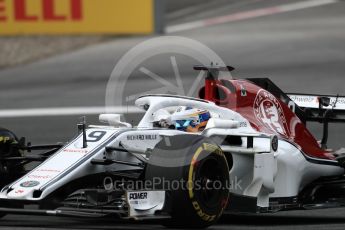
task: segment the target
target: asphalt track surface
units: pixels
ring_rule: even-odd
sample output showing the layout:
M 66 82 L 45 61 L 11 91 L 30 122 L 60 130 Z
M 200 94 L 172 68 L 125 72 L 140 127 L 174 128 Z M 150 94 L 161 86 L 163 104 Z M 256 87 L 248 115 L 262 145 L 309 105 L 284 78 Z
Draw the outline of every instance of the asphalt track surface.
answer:
M 340 0 L 337 3 L 223 24 L 172 34 L 194 39 L 205 44 L 213 50 L 228 64 L 236 67 L 235 78 L 260 77 L 269 77 L 286 92 L 297 92 L 321 94 L 344 94 L 345 70 L 345 2 Z M 18 67 L 0 71 L 0 109 L 40 108 L 51 107 L 104 106 L 105 88 L 113 67 L 129 49 L 150 37 L 134 37 L 121 39 Z M 211 229 L 345 229 L 345 209 L 331 209 L 329 210 L 296 211 L 265 215 L 227 216 Z M 75 134 L 79 115 L 67 116 L 8 118 L 0 118 L 0 124 L 15 131 L 20 136 L 25 136 L 34 143 L 66 141 Z M 0 220 L 0 227 L 18 228 L 75 229 L 160 229 L 161 225 L 154 223 L 145 223 L 129 224 L 108 219 L 88 220 L 69 218 L 39 217 L 9 215 Z M 211 9 L 202 10 L 196 15 L 184 20 L 195 20 L 289 3 L 294 1 L 250 1 L 236 4 L 215 6 Z M 171 55 L 167 54 L 149 60 L 144 64 L 146 68 L 173 82 L 174 76 L 169 59 Z M 175 56 L 186 87 L 198 76 L 192 70 L 193 61 L 185 57 Z M 154 82 L 149 84 L 147 79 L 137 72 L 128 79 L 128 95 L 144 91 L 147 85 L 156 86 Z M 331 125 L 330 145 L 338 149 L 344 142 L 345 125 Z M 314 123 L 310 128 L 319 139 L 322 130 Z M 136 122 L 139 118 L 139 114 L 131 114 L 126 120 Z M 88 116 L 89 123 L 97 123 L 97 116 Z

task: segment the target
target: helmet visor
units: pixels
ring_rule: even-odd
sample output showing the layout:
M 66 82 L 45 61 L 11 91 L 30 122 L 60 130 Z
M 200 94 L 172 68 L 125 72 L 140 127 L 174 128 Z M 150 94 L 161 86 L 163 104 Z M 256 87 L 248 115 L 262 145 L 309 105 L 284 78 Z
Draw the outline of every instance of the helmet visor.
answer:
M 184 130 L 191 124 L 192 120 L 176 120 L 175 122 L 175 126 L 177 130 Z

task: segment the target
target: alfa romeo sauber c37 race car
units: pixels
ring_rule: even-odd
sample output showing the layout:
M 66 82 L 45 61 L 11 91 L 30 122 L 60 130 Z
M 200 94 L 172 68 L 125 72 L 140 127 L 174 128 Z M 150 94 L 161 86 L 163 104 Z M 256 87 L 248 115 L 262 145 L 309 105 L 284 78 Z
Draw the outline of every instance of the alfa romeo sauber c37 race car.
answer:
M 212 225 L 224 214 L 240 212 L 262 213 L 289 210 L 338 207 L 345 205 L 344 152 L 331 150 L 327 146 L 329 122 L 344 122 L 345 97 L 296 94 L 286 94 L 268 79 L 229 80 L 221 78 L 220 72 L 231 71 L 232 67 L 211 66 L 194 66 L 194 70 L 205 71 L 205 85 L 200 89 L 199 98 L 170 95 L 148 95 L 138 98 L 135 104 L 147 112 L 135 127 L 121 120 L 119 114 L 100 114 L 100 121 L 107 122 L 106 126 L 86 125 L 85 121 L 78 123 L 78 135 L 66 144 L 46 145 L 37 146 L 26 143 L 24 138 L 19 139 L 8 129 L 0 129 L 0 183 L 2 187 L 0 194 L 0 215 L 10 214 L 94 217 L 113 216 L 120 219 L 137 220 L 161 219 L 162 224 L 171 227 L 189 227 L 202 228 Z M 323 123 L 323 138 L 318 142 L 305 125 L 311 121 Z M 42 162 L 36 167 L 27 171 L 27 164 L 34 161 Z

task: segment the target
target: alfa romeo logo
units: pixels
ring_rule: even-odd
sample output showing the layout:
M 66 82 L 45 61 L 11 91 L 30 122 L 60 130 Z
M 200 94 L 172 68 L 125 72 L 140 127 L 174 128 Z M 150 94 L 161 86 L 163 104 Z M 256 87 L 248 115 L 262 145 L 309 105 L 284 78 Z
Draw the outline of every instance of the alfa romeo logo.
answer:
M 34 187 L 40 184 L 38 181 L 26 181 L 22 183 L 19 185 L 22 187 Z
M 281 105 L 277 99 L 270 93 L 265 90 L 261 89 L 258 93 L 255 99 L 254 104 L 254 113 L 258 121 L 260 122 L 269 129 L 273 130 L 280 134 L 288 137 L 290 133 L 284 113 L 283 109 Z

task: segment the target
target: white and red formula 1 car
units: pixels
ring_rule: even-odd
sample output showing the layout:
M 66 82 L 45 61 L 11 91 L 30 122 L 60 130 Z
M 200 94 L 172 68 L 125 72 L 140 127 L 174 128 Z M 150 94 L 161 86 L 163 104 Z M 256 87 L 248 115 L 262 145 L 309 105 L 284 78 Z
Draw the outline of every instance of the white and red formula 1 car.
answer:
M 284 210 L 338 207 L 345 205 L 344 153 L 327 150 L 328 122 L 344 122 L 345 98 L 337 96 L 324 96 L 295 94 L 287 95 L 268 79 L 230 80 L 218 78 L 220 72 L 231 71 L 232 67 L 196 66 L 195 69 L 206 72 L 205 86 L 200 90 L 199 99 L 173 95 L 149 95 L 138 98 L 135 104 L 147 111 L 136 127 L 121 121 L 119 115 L 111 114 L 100 115 L 100 120 L 109 122 L 108 126 L 87 126 L 83 123 L 78 124 L 80 134 L 64 145 L 31 146 L 4 128 L 0 132 L 0 173 L 2 189 L 0 193 L 0 211 L 1 215 L 16 214 L 97 217 L 112 215 L 124 219 L 162 219 L 163 224 L 173 227 L 206 227 L 212 225 L 224 214 L 232 212 L 274 212 Z M 177 129 L 176 125 L 183 119 L 170 112 L 181 106 L 209 112 L 206 126 L 190 133 Z M 322 122 L 324 126 L 323 140 L 319 143 L 305 126 L 308 121 Z M 24 165 L 33 161 L 43 161 L 35 168 L 26 173 Z M 202 122 L 193 118 L 187 124 Z M 30 151 L 47 149 L 34 155 Z

